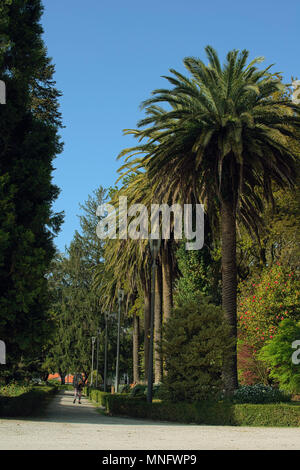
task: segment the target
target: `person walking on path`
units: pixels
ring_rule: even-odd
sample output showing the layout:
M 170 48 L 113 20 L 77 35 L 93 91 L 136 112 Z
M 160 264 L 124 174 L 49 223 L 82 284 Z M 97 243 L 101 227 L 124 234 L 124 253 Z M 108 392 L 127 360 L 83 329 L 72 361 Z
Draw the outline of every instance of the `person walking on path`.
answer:
M 81 404 L 81 398 L 83 386 L 83 382 L 81 376 L 80 378 L 74 377 L 73 386 L 74 384 L 74 398 L 73 403 L 75 404 L 77 397 L 78 399 L 78 403 Z

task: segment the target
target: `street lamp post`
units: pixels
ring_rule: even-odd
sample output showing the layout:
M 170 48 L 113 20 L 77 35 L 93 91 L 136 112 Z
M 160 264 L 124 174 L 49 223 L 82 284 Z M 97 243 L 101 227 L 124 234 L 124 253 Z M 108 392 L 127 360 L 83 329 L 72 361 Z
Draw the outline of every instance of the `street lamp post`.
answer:
M 91 378 L 91 387 L 93 383 L 93 377 L 94 361 L 94 348 L 96 337 L 92 337 L 92 363 Z
M 120 289 L 118 291 L 118 328 L 117 347 L 117 353 L 116 366 L 116 370 L 115 389 L 116 393 L 118 393 L 119 385 L 119 368 L 120 348 L 120 324 L 121 308 L 121 304 L 124 298 L 124 290 Z
M 151 293 L 151 306 L 150 329 L 150 334 L 149 355 L 148 376 L 147 399 L 147 403 L 152 403 L 153 387 L 153 354 L 154 332 L 154 314 L 155 292 L 155 282 L 157 266 L 157 259 L 160 248 L 161 243 L 161 239 L 150 239 L 150 248 L 152 259 L 152 270 Z
M 96 364 L 96 389 L 98 385 L 98 377 L 99 361 L 99 339 L 100 333 L 101 331 L 99 327 L 97 330 L 97 351 L 96 355 L 97 353 Z
M 108 340 L 108 312 L 105 312 L 105 342 L 104 361 L 104 392 L 106 392 L 107 384 L 107 358 Z

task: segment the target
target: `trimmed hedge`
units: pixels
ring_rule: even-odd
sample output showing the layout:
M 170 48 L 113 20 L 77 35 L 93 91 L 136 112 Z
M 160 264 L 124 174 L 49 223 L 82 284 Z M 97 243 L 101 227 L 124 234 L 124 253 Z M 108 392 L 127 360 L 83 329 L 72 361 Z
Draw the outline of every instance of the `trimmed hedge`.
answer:
M 30 391 L 17 396 L 13 397 L 0 396 L 0 417 L 26 417 L 39 412 L 49 398 L 56 393 L 58 387 L 52 386 L 42 386 L 36 386 Z
M 235 418 L 238 425 L 249 426 L 261 426 L 284 427 L 300 427 L 300 404 L 292 403 L 281 403 L 279 404 L 263 404 L 259 405 L 251 404 L 244 404 L 234 405 Z
M 225 403 L 187 403 L 155 402 L 148 404 L 145 398 L 134 398 L 116 395 L 112 395 L 106 399 L 106 411 L 112 415 L 120 415 L 148 419 L 164 421 L 170 421 L 183 423 L 210 424 L 220 425 L 229 424 L 233 425 L 234 423 L 231 418 L 230 405 Z
M 207 425 L 257 426 L 266 426 L 277 427 L 281 426 L 300 427 L 300 403 L 258 404 L 236 404 L 224 401 L 217 402 L 175 403 L 159 401 L 148 404 L 145 398 L 133 398 L 122 394 L 113 394 L 87 389 L 87 396 L 98 404 L 104 407 L 107 414 L 117 416 L 122 416 L 155 420 Z
M 262 404 L 258 405 L 250 404 L 235 404 L 228 402 L 215 402 L 181 403 L 155 402 L 148 404 L 145 400 L 137 399 L 116 395 L 112 395 L 106 398 L 106 411 L 110 414 L 115 415 L 119 415 L 156 420 L 170 421 L 184 423 L 190 423 L 210 425 L 258 426 L 285 426 L 300 427 L 300 404 L 288 404 L 284 403 L 276 404 Z
M 87 387 L 84 387 L 83 392 L 88 398 L 96 403 L 100 406 L 105 407 L 106 410 L 107 408 L 107 398 L 111 396 L 111 394 L 107 392 L 104 392 L 100 390 Z

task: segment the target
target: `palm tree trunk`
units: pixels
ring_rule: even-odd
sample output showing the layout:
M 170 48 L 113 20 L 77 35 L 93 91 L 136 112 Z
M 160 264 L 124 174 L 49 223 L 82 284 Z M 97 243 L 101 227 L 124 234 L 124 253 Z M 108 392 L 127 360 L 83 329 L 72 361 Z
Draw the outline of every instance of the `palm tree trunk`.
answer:
M 154 381 L 156 383 L 162 382 L 163 371 L 162 352 L 161 342 L 162 338 L 162 271 L 161 264 L 157 264 L 157 269 L 155 283 L 155 291 L 154 314 L 154 354 L 155 366 L 154 370 L 155 374 Z
M 228 322 L 231 328 L 231 334 L 234 339 L 234 344 L 232 347 L 232 357 L 228 360 L 224 366 L 223 373 L 226 392 L 230 393 L 238 387 L 237 370 L 237 350 L 236 346 L 237 336 L 237 285 L 236 247 L 236 210 L 234 204 L 228 201 L 221 201 L 221 226 L 222 248 L 222 306 Z
M 169 240 L 162 248 L 162 280 L 163 302 L 163 323 L 167 322 L 171 315 L 171 311 L 173 306 L 172 277 L 172 269 L 170 251 L 170 245 Z
M 150 333 L 150 328 L 151 306 L 151 292 L 149 284 L 146 280 L 144 283 L 144 372 L 144 377 L 145 381 L 147 381 L 148 373 L 149 355 Z
M 140 382 L 139 369 L 139 317 L 134 312 L 133 319 L 133 381 L 134 383 L 138 383 Z

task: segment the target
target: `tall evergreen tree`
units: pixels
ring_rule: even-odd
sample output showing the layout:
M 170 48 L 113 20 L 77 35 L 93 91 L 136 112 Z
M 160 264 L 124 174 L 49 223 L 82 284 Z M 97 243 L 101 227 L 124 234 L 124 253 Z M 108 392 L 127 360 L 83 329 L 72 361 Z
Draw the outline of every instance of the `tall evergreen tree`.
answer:
M 0 279 L 1 286 L 0 301 L 0 336 L 7 344 L 7 365 L 10 375 L 21 363 L 26 367 L 39 356 L 49 332 L 50 325 L 47 316 L 48 304 L 47 281 L 45 276 L 55 252 L 53 240 L 62 222 L 62 214 L 53 214 L 52 205 L 59 193 L 59 189 L 52 183 L 53 160 L 62 150 L 62 144 L 58 133 L 61 123 L 58 100 L 60 93 L 56 90 L 53 78 L 54 67 L 49 58 L 42 39 L 43 31 L 40 22 L 43 9 L 40 0 L 14 0 L 1 2 L 0 41 L 0 79 L 6 83 L 7 104 L 0 106 Z

